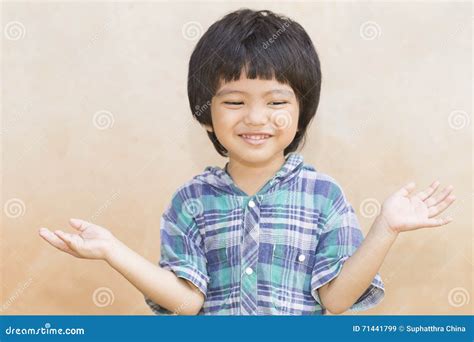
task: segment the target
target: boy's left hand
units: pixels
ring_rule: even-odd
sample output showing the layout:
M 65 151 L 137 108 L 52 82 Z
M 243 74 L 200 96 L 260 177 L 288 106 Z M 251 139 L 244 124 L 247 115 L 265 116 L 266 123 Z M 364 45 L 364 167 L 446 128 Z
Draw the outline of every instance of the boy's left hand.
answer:
M 434 181 L 428 188 L 413 195 L 411 195 L 415 187 L 415 182 L 410 182 L 386 199 L 382 206 L 381 215 L 389 229 L 393 232 L 398 233 L 428 227 L 438 227 L 450 223 L 453 219 L 449 217 L 441 218 L 434 218 L 451 205 L 456 199 L 454 195 L 450 195 L 453 189 L 451 185 L 447 187 L 442 191 L 435 195 L 435 193 L 440 184 L 438 181 Z

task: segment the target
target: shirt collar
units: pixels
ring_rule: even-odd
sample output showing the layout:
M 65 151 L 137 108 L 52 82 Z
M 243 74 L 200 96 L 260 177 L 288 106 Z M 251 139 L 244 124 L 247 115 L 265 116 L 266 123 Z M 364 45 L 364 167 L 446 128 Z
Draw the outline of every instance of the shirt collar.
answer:
M 258 194 L 264 194 L 273 190 L 278 185 L 284 184 L 297 175 L 304 163 L 303 158 L 299 153 L 289 153 L 286 157 L 283 165 L 267 183 L 259 190 Z M 201 180 L 219 190 L 232 194 L 246 196 L 245 192 L 238 188 L 228 173 L 223 168 L 216 166 L 209 166 L 205 168 L 204 173 L 197 177 Z

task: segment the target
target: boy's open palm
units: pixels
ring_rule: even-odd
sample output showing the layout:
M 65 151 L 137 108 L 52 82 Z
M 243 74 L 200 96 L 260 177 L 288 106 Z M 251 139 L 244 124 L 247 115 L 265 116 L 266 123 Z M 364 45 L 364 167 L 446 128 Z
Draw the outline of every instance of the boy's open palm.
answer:
M 436 194 L 435 193 L 439 186 L 439 182 L 435 181 L 425 190 L 412 195 L 416 183 L 412 182 L 407 184 L 388 198 L 383 204 L 382 209 L 382 215 L 386 223 L 392 231 L 397 233 L 427 227 L 435 227 L 444 225 L 449 223 L 452 219 L 448 217 L 442 218 L 436 217 L 450 206 L 455 201 L 455 196 L 449 194 L 453 191 L 453 186 L 448 186 L 442 191 Z
M 67 233 L 60 230 L 52 232 L 46 228 L 40 228 L 39 232 L 40 236 L 53 246 L 62 251 L 79 258 L 94 259 L 105 259 L 115 239 L 113 235 L 109 230 L 89 222 L 78 219 L 70 219 L 69 224 L 78 231 L 78 234 Z

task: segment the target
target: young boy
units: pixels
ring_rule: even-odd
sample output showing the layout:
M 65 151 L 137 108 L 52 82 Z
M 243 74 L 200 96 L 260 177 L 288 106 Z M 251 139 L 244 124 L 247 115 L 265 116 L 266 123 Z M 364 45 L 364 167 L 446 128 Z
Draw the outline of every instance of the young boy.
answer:
M 298 23 L 268 11 L 255 11 L 244 9 L 229 14 L 212 25 L 197 44 L 189 63 L 188 94 L 193 115 L 205 129 L 217 152 L 230 159 L 224 168 L 208 167 L 177 190 L 161 220 L 161 258 L 158 267 L 143 258 L 117 239 L 106 229 L 80 219 L 71 219 L 70 223 L 80 234 L 72 234 L 40 228 L 40 235 L 55 247 L 76 257 L 105 260 L 144 294 L 146 301 L 155 313 L 182 314 L 279 315 L 325 314 L 327 310 L 336 314 L 351 310 L 365 310 L 378 304 L 384 296 L 384 285 L 378 273 L 385 256 L 400 232 L 427 227 L 435 227 L 450 223 L 450 218 L 434 218 L 454 201 L 451 185 L 435 195 L 439 182 L 435 182 L 424 191 L 412 194 L 415 184 L 411 182 L 396 192 L 385 201 L 365 240 L 353 208 L 338 183 L 329 176 L 304 163 L 301 155 L 295 152 L 302 142 L 319 103 L 321 76 L 318 56 L 308 35 Z

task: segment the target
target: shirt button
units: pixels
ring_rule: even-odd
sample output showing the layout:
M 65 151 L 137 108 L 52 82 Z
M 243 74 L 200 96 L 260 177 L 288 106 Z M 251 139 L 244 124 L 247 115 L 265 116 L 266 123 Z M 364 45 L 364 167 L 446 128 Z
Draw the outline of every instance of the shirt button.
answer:
M 245 271 L 247 275 L 251 275 L 253 273 L 253 269 L 249 267 L 247 267 Z
M 251 208 L 255 207 L 255 202 L 252 200 L 250 200 L 248 204 L 250 208 L 251 206 Z
M 305 255 L 301 254 L 300 256 L 299 254 L 298 260 L 301 262 L 303 262 L 305 259 L 306 258 Z

